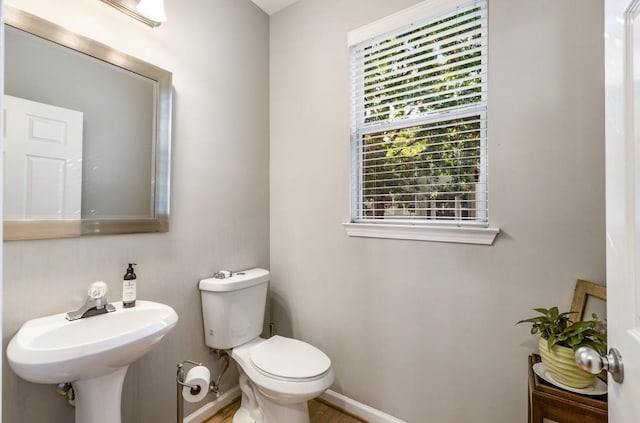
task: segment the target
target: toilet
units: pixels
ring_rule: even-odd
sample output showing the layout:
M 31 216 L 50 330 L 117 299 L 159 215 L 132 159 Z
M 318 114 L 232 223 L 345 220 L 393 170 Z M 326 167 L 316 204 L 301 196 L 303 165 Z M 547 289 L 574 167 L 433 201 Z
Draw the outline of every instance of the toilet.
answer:
M 307 401 L 318 396 L 331 386 L 334 380 L 334 375 L 329 357 L 321 351 L 308 343 L 277 335 L 267 339 L 261 338 L 269 278 L 269 270 L 258 268 L 235 273 L 220 272 L 214 277 L 201 280 L 199 284 L 202 302 L 205 342 L 210 348 L 226 351 L 235 362 L 239 372 L 239 382 L 242 395 L 241 406 L 234 416 L 233 423 L 309 423 Z

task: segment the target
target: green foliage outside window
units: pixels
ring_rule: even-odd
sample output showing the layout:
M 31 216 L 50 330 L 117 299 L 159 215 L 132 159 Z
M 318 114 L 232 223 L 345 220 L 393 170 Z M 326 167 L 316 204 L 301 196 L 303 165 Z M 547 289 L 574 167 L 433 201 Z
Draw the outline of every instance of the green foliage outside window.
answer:
M 361 136 L 362 192 L 363 214 L 365 218 L 385 218 L 391 209 L 405 211 L 396 217 L 451 219 L 475 219 L 475 192 L 482 166 L 482 116 L 476 110 L 460 114 L 460 109 L 475 106 L 483 100 L 483 74 L 481 40 L 483 35 L 476 7 L 443 19 L 418 27 L 406 33 L 380 41 L 364 50 L 364 124 L 373 128 Z M 390 129 L 375 130 L 375 124 L 399 122 Z M 455 216 L 455 209 L 461 205 L 465 211 L 463 215 Z M 438 113 L 451 109 L 455 111 L 449 115 Z M 429 117 L 434 114 L 441 115 L 435 120 Z M 413 118 L 423 119 L 418 125 Z M 403 120 L 411 126 L 402 127 Z

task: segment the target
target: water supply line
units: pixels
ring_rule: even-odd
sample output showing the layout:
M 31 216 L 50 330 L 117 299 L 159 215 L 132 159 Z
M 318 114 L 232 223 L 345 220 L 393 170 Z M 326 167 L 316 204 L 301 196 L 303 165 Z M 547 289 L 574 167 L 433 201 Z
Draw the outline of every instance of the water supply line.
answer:
M 59 383 L 57 386 L 57 393 L 62 396 L 66 397 L 69 406 L 75 407 L 75 395 L 72 384 L 71 382 L 66 382 L 64 383 Z
M 216 354 L 218 359 L 222 358 L 226 361 L 222 370 L 217 378 L 215 382 L 211 381 L 210 391 L 214 392 L 217 398 L 224 392 L 220 388 L 220 383 L 222 378 L 226 372 L 229 366 L 229 356 L 227 352 L 223 350 L 213 349 L 212 348 L 211 352 Z

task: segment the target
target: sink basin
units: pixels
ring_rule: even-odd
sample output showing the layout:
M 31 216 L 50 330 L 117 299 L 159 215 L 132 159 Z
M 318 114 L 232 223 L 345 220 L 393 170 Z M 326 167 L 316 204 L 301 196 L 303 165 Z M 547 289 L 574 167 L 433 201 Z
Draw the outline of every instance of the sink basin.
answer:
M 32 320 L 25 323 L 10 342 L 7 351 L 7 357 L 12 370 L 22 378 L 35 383 L 57 383 L 90 378 L 108 374 L 138 359 L 152 348 L 177 323 L 178 317 L 175 311 L 167 305 L 146 301 L 137 301 L 134 308 L 123 308 L 121 302 L 112 304 L 117 308 L 114 312 L 72 321 L 65 320 L 66 312 Z
M 133 308 L 123 308 L 121 302 L 113 303 L 117 311 L 72 321 L 66 320 L 65 313 L 30 320 L 24 324 L 10 342 L 7 349 L 7 357 L 10 366 L 16 374 L 26 380 L 37 383 L 50 383 L 73 382 L 76 399 L 76 423 L 93 422 L 90 409 L 92 401 L 97 401 L 100 407 L 105 407 L 105 392 L 113 391 L 113 397 L 117 396 L 117 407 L 110 421 L 104 413 L 100 415 L 101 421 L 120 422 L 120 400 L 122 385 L 128 365 L 152 349 L 177 323 L 178 316 L 171 306 L 153 302 L 139 300 Z M 81 404 L 83 398 L 88 400 L 86 404 Z M 77 414 L 81 411 L 85 412 L 86 416 Z

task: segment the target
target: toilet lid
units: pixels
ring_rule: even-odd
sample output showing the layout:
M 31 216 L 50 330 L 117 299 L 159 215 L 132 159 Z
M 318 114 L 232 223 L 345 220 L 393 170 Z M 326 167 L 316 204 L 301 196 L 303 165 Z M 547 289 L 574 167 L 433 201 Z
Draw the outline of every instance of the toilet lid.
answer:
M 260 370 L 266 373 L 279 377 L 295 379 L 304 379 L 316 377 L 324 373 L 329 370 L 331 362 L 328 356 L 318 349 L 307 343 L 294 339 L 278 336 L 274 336 L 252 348 L 249 353 L 252 363 Z

